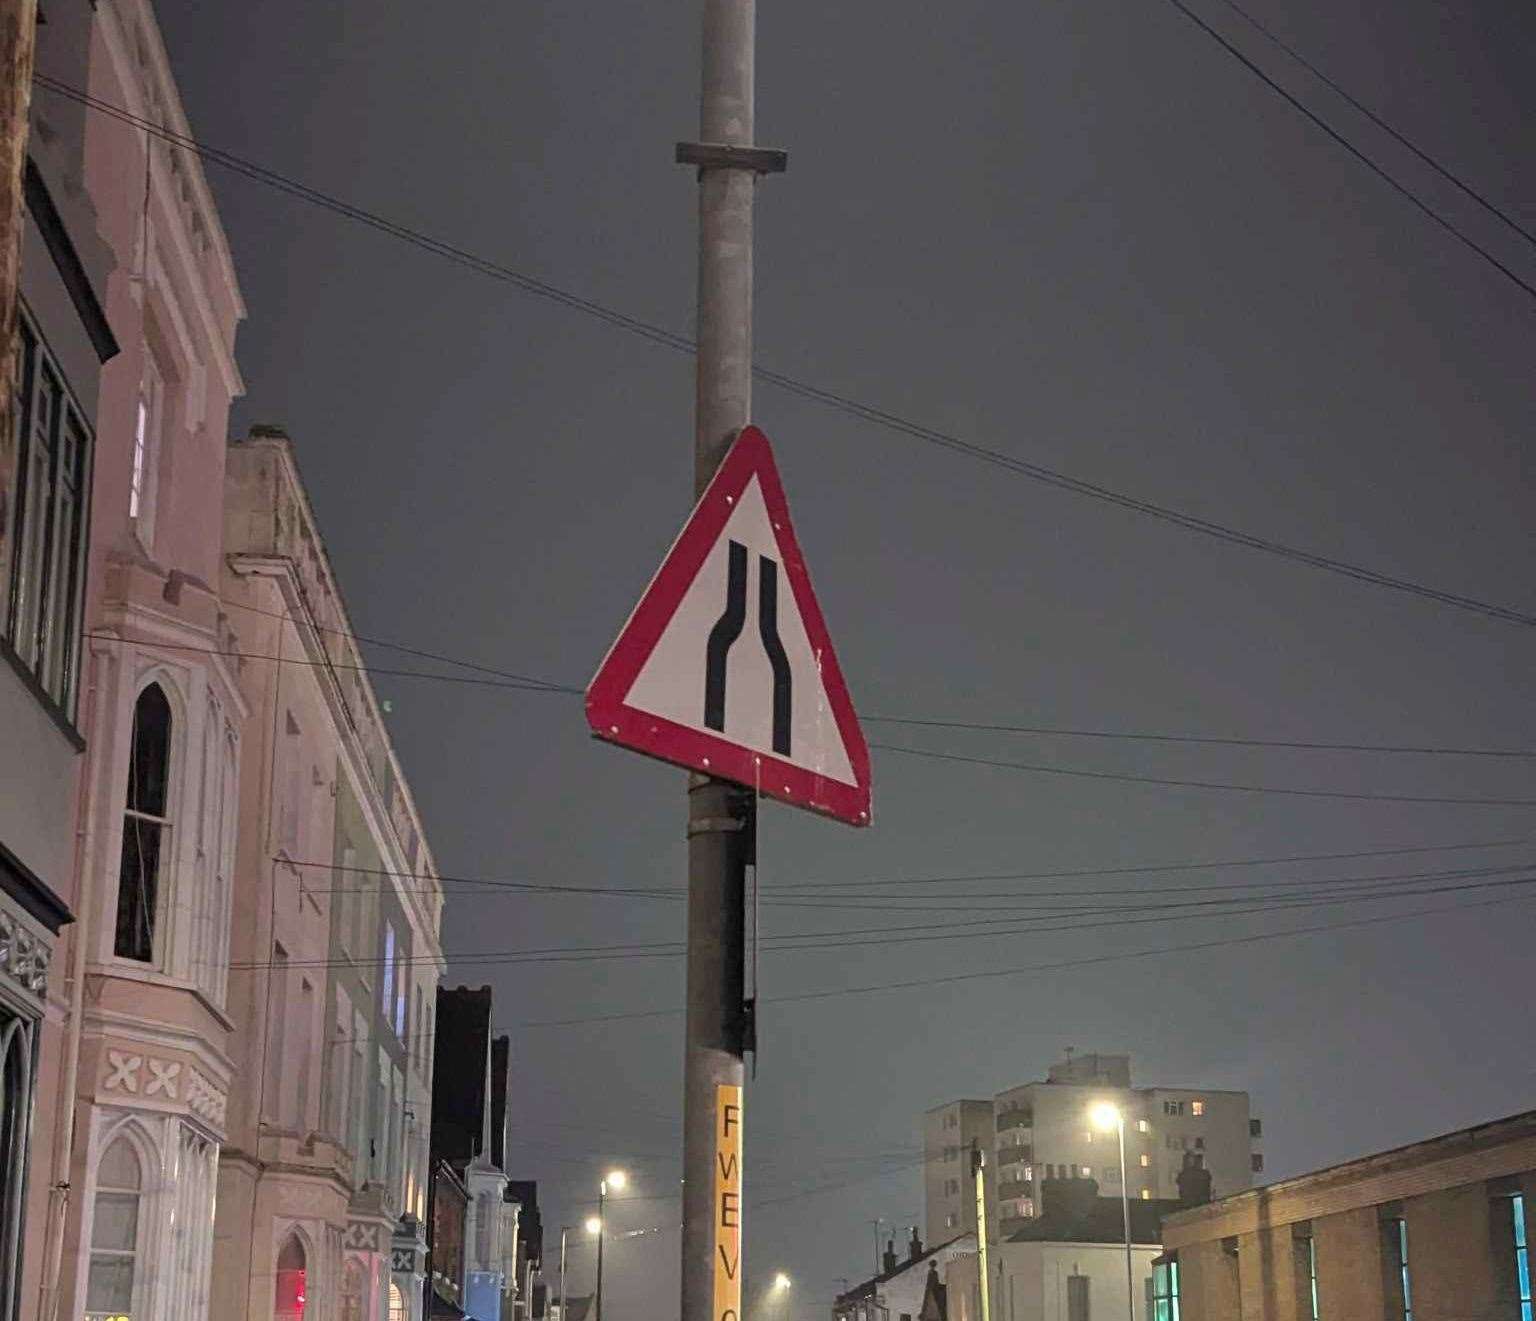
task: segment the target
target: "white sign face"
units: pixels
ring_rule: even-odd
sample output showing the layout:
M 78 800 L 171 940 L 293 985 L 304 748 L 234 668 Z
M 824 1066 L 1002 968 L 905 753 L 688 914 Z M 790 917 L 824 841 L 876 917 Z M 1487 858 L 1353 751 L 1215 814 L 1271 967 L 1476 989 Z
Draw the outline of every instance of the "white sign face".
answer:
M 739 436 L 587 691 L 587 716 L 595 735 L 857 825 L 869 824 L 869 756 L 803 561 L 766 436 L 750 426 Z
M 723 530 L 627 694 L 627 705 L 681 724 L 712 731 L 755 752 L 774 755 L 808 771 L 853 786 L 856 780 L 823 681 L 821 666 L 782 567 L 782 556 L 763 498 L 760 481 L 754 476 L 739 496 Z

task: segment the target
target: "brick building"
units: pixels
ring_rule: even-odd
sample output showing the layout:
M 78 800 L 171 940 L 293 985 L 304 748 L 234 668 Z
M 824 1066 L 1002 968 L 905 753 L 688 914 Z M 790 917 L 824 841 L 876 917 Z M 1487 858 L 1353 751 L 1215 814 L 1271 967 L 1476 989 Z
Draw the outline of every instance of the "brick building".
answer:
M 1238 1194 L 1167 1218 L 1163 1225 L 1164 1255 L 1155 1275 L 1156 1321 L 1315 1321 L 1323 1317 L 1362 1321 L 1529 1321 L 1533 1314 L 1528 1246 L 1532 1210 L 1536 1208 L 1536 1117 L 1536 1110 Z

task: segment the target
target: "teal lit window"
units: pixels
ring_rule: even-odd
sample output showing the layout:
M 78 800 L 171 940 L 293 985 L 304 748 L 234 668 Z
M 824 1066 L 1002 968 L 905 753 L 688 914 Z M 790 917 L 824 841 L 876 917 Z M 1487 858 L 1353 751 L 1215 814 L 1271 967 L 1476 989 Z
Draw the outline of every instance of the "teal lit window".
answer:
M 1176 1257 L 1154 1263 L 1152 1279 L 1152 1321 L 1180 1321 L 1179 1282 L 1179 1266 Z
M 1523 1194 L 1512 1197 L 1512 1213 L 1521 1321 L 1533 1321 L 1533 1299 Z

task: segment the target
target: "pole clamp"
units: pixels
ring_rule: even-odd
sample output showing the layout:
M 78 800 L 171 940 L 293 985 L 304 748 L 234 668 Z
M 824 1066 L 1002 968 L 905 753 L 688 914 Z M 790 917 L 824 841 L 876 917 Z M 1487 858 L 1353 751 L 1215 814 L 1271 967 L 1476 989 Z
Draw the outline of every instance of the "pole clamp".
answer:
M 687 833 L 689 837 L 700 834 L 740 832 L 747 828 L 747 822 L 740 818 L 727 816 L 715 816 L 688 820 Z
M 675 147 L 675 163 L 695 165 L 700 169 L 719 168 L 749 171 L 760 175 L 782 173 L 787 169 L 787 150 L 715 143 L 678 142 Z

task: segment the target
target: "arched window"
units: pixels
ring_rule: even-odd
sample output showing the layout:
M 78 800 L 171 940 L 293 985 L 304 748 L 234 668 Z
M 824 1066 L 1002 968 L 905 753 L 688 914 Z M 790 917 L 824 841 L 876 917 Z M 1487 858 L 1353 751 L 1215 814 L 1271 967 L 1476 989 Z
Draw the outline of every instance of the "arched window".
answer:
M 151 963 L 155 956 L 156 917 L 163 861 L 170 856 L 170 824 L 168 810 L 172 717 L 169 701 L 159 684 L 150 684 L 140 693 L 134 709 L 124 816 L 114 951 L 117 956 Z
M 296 1233 L 290 1233 L 278 1254 L 275 1284 L 274 1313 L 275 1321 L 301 1321 L 305 1313 L 307 1260 L 304 1245 Z
M 11 1283 L 11 1294 L 0 1297 L 0 1317 L 8 1319 L 14 1317 L 19 1291 L 23 1220 L 23 1188 L 28 1156 L 29 1121 L 32 1114 L 33 1022 L 14 1016 L 0 1005 L 0 1279 Z
M 109 1145 L 98 1164 L 97 1188 L 93 1218 L 86 1306 L 86 1318 L 107 1317 L 132 1321 L 134 1313 L 142 1173 L 140 1160 L 128 1138 L 120 1136 Z
M 404 1296 L 398 1285 L 391 1281 L 389 1287 L 389 1321 L 409 1321 L 409 1315 L 406 1305 Z

